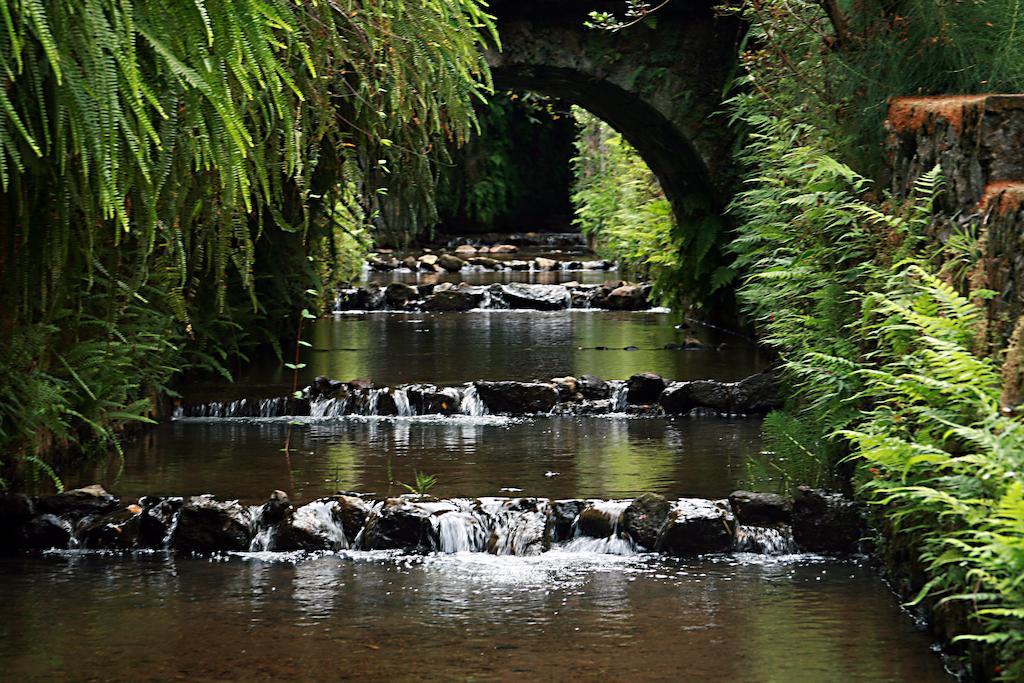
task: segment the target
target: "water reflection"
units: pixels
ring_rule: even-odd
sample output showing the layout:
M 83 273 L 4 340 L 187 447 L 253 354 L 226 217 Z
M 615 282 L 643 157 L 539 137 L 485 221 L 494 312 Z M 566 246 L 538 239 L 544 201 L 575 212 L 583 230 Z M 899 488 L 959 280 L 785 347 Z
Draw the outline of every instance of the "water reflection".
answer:
M 259 503 L 274 489 L 285 489 L 295 501 L 308 500 L 340 490 L 398 493 L 389 480 L 412 481 L 417 470 L 438 476 L 437 495 L 444 497 L 502 495 L 505 488 L 521 489 L 523 495 L 556 498 L 581 497 L 622 498 L 652 490 L 670 496 L 723 497 L 736 488 L 777 489 L 783 485 L 766 470 L 750 464 L 761 461 L 760 420 L 713 418 L 533 418 L 348 418 L 298 427 L 284 422 L 222 420 L 205 423 L 178 422 L 162 425 L 126 449 L 123 471 L 119 457 L 66 475 L 70 487 L 98 482 L 121 495 L 213 493 L 220 497 Z M 281 451 L 287 440 L 291 450 Z
M 413 558 L 360 553 L 292 562 L 174 560 L 166 558 L 56 557 L 0 561 L 0 601 L 6 608 L 0 626 L 0 662 L 9 680 L 82 678 L 86 671 L 114 680 L 179 677 L 192 679 L 261 678 L 363 678 L 396 680 L 541 678 L 736 681 L 949 681 L 926 641 L 868 568 L 857 563 L 809 558 L 753 562 L 740 557 L 693 560 L 552 553 L 530 558 L 499 558 L 480 554 Z

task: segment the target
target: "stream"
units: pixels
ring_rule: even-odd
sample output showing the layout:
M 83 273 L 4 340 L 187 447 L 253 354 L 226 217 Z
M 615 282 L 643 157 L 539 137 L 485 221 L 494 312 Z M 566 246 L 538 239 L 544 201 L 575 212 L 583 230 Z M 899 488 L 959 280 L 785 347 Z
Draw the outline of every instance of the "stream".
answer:
M 926 681 L 951 680 L 925 631 L 903 609 L 865 556 L 833 558 L 808 553 L 756 554 L 749 551 L 675 558 L 621 547 L 618 555 L 572 541 L 532 555 L 494 555 L 484 552 L 407 554 L 394 550 L 341 550 L 315 553 L 253 551 L 196 559 L 158 550 L 123 553 L 74 549 L 0 558 L 0 668 L 2 680 L 299 679 L 475 680 Z M 587 416 L 436 415 L 177 419 L 159 426 L 127 446 L 125 456 L 92 463 L 67 476 L 67 488 L 97 483 L 121 497 L 207 494 L 256 506 L 280 488 L 296 506 L 339 491 L 395 497 L 419 470 L 438 477 L 431 494 L 441 498 L 510 497 L 628 499 L 649 491 L 671 498 L 724 498 L 737 489 L 785 493 L 788 486 L 765 462 L 758 417 L 696 415 L 640 416 L 617 413 Z M 615 381 L 646 371 L 674 380 L 739 380 L 763 370 L 769 362 L 743 337 L 708 328 L 677 329 L 678 318 L 660 310 L 635 312 L 596 310 L 354 313 L 324 318 L 312 324 L 300 387 L 319 375 L 346 380 L 365 377 L 382 386 L 427 382 L 448 387 L 476 380 L 528 380 L 588 374 Z M 219 401 L 289 394 L 292 374 L 275 363 L 253 363 L 234 384 L 213 383 L 189 389 L 187 401 Z M 519 281 L 558 284 L 567 274 L 471 273 L 472 285 Z M 423 280 L 419 274 L 368 273 L 370 281 Z M 700 350 L 665 348 L 688 337 L 700 339 Z M 579 282 L 599 283 L 612 276 L 603 272 L 572 276 Z

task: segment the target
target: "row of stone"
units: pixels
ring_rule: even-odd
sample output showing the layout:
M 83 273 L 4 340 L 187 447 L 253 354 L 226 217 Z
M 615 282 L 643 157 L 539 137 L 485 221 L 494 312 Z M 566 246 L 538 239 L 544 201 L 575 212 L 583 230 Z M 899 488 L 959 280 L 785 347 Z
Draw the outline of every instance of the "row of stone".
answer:
M 456 254 L 446 253 L 427 253 L 418 257 L 408 256 L 401 260 L 392 255 L 379 255 L 370 257 L 366 263 L 370 270 L 388 272 L 403 269 L 412 272 L 443 273 L 454 273 L 471 269 L 486 270 L 534 271 L 547 272 L 565 270 L 570 271 L 593 270 L 607 271 L 615 267 L 614 262 L 606 260 L 559 260 L 542 257 L 536 257 L 530 260 L 510 259 L 499 259 L 488 256 L 472 255 L 456 251 Z M 501 254 L 513 253 L 506 251 L 493 251 L 490 253 Z
M 574 282 L 556 285 L 516 283 L 473 286 L 466 283 L 448 283 L 416 285 L 395 282 L 383 287 L 372 285 L 337 290 L 334 311 L 420 310 L 434 312 L 451 312 L 485 309 L 562 310 L 569 308 L 623 310 L 644 310 L 652 307 L 650 299 L 651 287 L 645 284 L 635 284 L 617 280 L 597 285 L 584 285 Z
M 0 552 L 79 548 L 107 550 L 166 549 L 185 554 L 258 551 L 387 550 L 421 553 L 471 551 L 521 555 L 541 553 L 554 545 L 581 538 L 624 540 L 636 549 L 681 556 L 737 550 L 766 551 L 754 545 L 738 543 L 745 529 L 777 530 L 795 543 L 794 549 L 815 552 L 856 552 L 859 548 L 866 529 L 859 506 L 838 494 L 801 487 L 792 499 L 780 495 L 739 491 L 722 500 L 688 498 L 673 500 L 649 493 L 627 501 L 526 498 L 437 499 L 411 495 L 375 501 L 357 494 L 337 494 L 295 508 L 279 490 L 262 506 L 246 506 L 234 501 L 220 501 L 209 495 L 187 497 L 151 496 L 124 502 L 95 485 L 55 495 L 35 498 L 17 494 L 0 495 Z

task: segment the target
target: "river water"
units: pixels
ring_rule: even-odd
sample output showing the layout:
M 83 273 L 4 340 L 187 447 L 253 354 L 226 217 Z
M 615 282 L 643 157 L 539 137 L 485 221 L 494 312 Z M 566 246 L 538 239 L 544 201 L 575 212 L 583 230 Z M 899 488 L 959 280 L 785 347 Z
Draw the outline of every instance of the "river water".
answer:
M 380 551 L 307 556 L 249 552 L 217 560 L 172 557 L 162 553 L 123 556 L 69 551 L 0 560 L 0 680 L 294 679 L 461 680 L 936 681 L 949 679 L 929 641 L 864 558 L 832 559 L 807 555 L 771 556 L 740 554 L 689 559 L 553 550 L 534 557 L 498 557 L 476 552 L 415 557 Z M 340 490 L 396 495 L 391 479 L 411 481 L 415 470 L 437 475 L 436 496 L 515 496 L 625 498 L 649 491 L 671 496 L 724 497 L 737 488 L 784 492 L 789 485 L 764 465 L 759 420 L 753 418 L 608 416 L 516 418 L 463 417 L 181 420 L 160 426 L 128 447 L 125 455 L 68 474 L 69 487 L 97 482 L 119 495 L 211 493 L 256 504 L 280 488 L 298 503 Z M 448 314 L 361 314 L 321 320 L 312 326 L 303 383 L 319 373 L 342 379 L 369 378 L 382 385 L 415 382 L 456 384 L 476 379 L 529 379 L 588 373 L 615 380 L 651 370 L 671 379 L 740 379 L 767 365 L 756 349 L 735 335 L 708 329 L 682 331 L 670 313 L 480 311 Z M 251 367 L 237 384 L 198 387 L 187 397 L 199 400 L 280 394 L 290 389 L 291 377 L 272 363 Z M 667 350 L 663 347 L 694 333 L 712 348 L 701 351 Z

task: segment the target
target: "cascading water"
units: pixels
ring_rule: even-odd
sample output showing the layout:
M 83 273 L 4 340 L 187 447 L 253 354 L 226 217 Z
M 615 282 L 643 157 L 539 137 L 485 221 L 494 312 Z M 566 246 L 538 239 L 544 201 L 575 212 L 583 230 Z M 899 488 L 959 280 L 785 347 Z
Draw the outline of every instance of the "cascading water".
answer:
M 327 538 L 333 545 L 335 549 L 345 549 L 350 547 L 344 528 L 337 517 L 338 504 L 334 501 L 314 501 L 297 509 L 294 514 L 292 524 L 296 527 L 317 535 Z
M 479 395 L 475 386 L 469 385 L 461 394 L 459 406 L 461 414 L 469 416 L 478 417 L 488 415 L 489 411 L 486 405 Z
M 612 408 L 613 412 L 620 413 L 625 412 L 628 404 L 627 399 L 628 388 L 626 382 L 613 383 L 612 404 Z
M 395 389 L 392 393 L 398 417 L 407 417 L 415 415 L 415 413 L 410 403 L 408 391 L 404 389 Z
M 636 545 L 628 535 L 620 529 L 625 511 L 631 504 L 632 500 L 596 500 L 590 502 L 573 523 L 573 537 L 562 549 L 568 552 L 582 552 L 621 555 L 632 555 L 637 553 Z M 589 511 L 608 518 L 610 533 L 604 538 L 584 535 L 580 518 Z
M 786 526 L 770 527 L 739 525 L 737 529 L 734 550 L 738 552 L 746 552 L 769 555 L 784 555 L 798 553 L 798 548 L 793 538 L 791 527 Z

